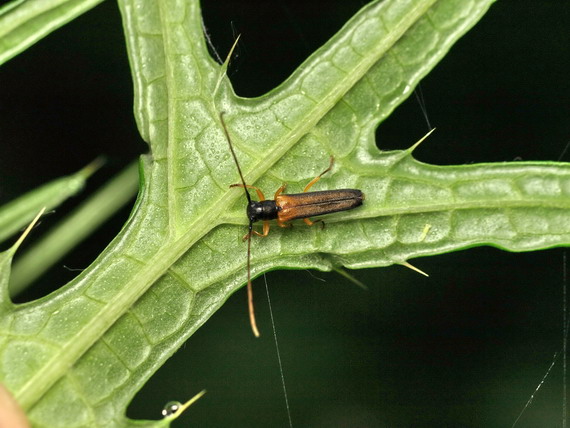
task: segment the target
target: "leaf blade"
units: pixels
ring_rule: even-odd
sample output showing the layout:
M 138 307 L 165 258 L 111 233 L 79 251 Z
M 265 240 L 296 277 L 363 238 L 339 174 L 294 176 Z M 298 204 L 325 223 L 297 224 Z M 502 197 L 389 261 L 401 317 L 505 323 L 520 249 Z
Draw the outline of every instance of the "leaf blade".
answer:
M 41 208 L 45 207 L 47 211 L 55 208 L 68 198 L 76 194 L 83 189 L 86 181 L 100 166 L 101 160 L 97 160 L 76 173 L 72 175 L 60 178 L 43 185 L 8 203 L 0 207 L 0 241 L 2 241 L 15 233 L 30 222 Z
M 20 0 L 8 3 L 0 9 L 0 64 L 6 62 L 58 28 L 100 3 L 103 0 L 56 0 L 40 1 Z
M 10 292 L 13 297 L 22 291 L 32 282 L 41 275 L 58 260 L 112 216 L 129 201 L 133 198 L 138 188 L 138 169 L 137 164 L 133 163 L 110 181 L 57 225 L 35 245 L 18 258 L 11 271 Z

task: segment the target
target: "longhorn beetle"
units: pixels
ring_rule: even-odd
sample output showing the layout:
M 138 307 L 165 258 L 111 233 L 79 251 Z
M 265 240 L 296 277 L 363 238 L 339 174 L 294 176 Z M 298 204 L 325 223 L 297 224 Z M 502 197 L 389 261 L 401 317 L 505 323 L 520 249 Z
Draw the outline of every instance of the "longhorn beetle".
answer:
M 335 160 L 331 155 L 329 167 L 307 184 L 301 194 L 283 194 L 287 184 L 282 185 L 276 192 L 273 200 L 266 200 L 262 191 L 257 187 L 246 184 L 225 123 L 223 111 L 220 115 L 221 123 L 241 180 L 240 184 L 233 184 L 229 187 L 240 187 L 244 189 L 247 200 L 246 214 L 249 221 L 248 232 L 242 239 L 247 242 L 247 286 L 249 315 L 251 327 L 255 336 L 259 338 L 259 332 L 256 323 L 254 311 L 250 264 L 251 252 L 251 238 L 253 234 L 263 237 L 267 236 L 270 228 L 269 221 L 275 219 L 280 227 L 292 226 L 286 222 L 301 218 L 309 227 L 319 221 L 324 226 L 322 220 L 311 221 L 309 217 L 354 209 L 363 203 L 364 195 L 360 189 L 344 189 L 309 192 L 310 188 L 326 173 L 332 169 Z M 263 234 L 253 230 L 253 223 L 263 220 Z M 259 201 L 253 201 L 247 189 L 252 189 L 256 191 Z

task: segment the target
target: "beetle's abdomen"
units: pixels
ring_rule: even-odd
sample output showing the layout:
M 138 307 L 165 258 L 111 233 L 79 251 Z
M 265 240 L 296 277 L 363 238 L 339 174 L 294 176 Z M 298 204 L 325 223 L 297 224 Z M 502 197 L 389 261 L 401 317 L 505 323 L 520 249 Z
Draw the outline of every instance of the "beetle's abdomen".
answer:
M 343 211 L 350 210 L 363 204 L 364 194 L 359 189 L 339 189 L 333 190 L 280 195 L 275 200 L 278 211 L 277 218 L 283 222 Z

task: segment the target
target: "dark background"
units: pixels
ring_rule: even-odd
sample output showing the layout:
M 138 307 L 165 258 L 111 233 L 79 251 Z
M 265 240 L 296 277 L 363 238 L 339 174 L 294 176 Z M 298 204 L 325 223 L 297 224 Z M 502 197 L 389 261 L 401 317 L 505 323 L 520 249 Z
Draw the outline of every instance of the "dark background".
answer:
M 428 279 L 399 266 L 353 272 L 370 289 L 366 292 L 334 274 L 303 271 L 280 271 L 267 274 L 294 427 L 510 427 L 562 346 L 563 249 L 514 255 L 491 248 L 476 249 L 413 261 L 432 276 Z M 420 85 L 429 118 L 438 131 L 414 153 L 418 159 L 429 163 L 448 164 L 519 160 L 570 160 L 564 149 L 569 141 L 570 9 L 566 0 L 540 1 L 499 1 Z M 108 1 L 52 34 L 0 68 L 0 204 L 47 181 L 77 170 L 102 153 L 108 156 L 108 164 L 88 183 L 87 195 L 146 149 L 137 132 L 132 113 L 132 87 L 117 4 Z M 261 278 L 255 284 L 258 322 L 265 334 L 258 340 L 253 339 L 248 326 L 244 291 L 237 292 L 148 383 L 129 408 L 129 417 L 159 419 L 162 405 L 172 399 L 184 400 L 204 388 L 209 392 L 173 426 L 220 427 L 288 426 L 263 283 Z M 205 21 L 217 50 L 225 55 L 238 32 L 243 35 L 230 75 L 239 96 L 260 96 L 283 80 L 366 2 L 341 0 L 323 3 L 286 0 L 204 1 Z M 41 280 L 27 298 L 47 292 L 51 284 L 63 284 L 77 274 L 61 267 L 82 268 L 89 264 L 118 231 L 130 211 L 126 209 Z M 378 128 L 378 144 L 383 149 L 406 148 L 429 128 L 414 95 Z M 562 372 L 560 359 L 517 427 L 561 427 Z M 69 201 L 43 223 L 46 228 L 78 203 L 80 196 Z

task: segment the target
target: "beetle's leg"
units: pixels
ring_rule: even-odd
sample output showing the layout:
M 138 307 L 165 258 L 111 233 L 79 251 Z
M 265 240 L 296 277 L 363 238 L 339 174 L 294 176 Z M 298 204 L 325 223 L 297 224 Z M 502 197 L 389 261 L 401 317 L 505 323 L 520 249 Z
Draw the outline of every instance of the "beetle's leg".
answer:
M 316 223 L 321 223 L 321 229 L 324 229 L 325 225 L 325 223 L 324 221 L 320 219 L 313 221 L 312 221 L 308 218 L 304 218 L 303 220 L 308 226 L 312 226 Z
M 270 226 L 269 221 L 265 220 L 263 222 L 263 233 L 260 233 L 254 230 L 253 229 L 251 233 L 261 237 L 267 237 L 270 229 Z M 248 233 L 242 238 L 244 242 L 245 241 L 248 239 L 250 234 Z
M 268 236 L 268 234 L 270 229 L 270 225 L 269 221 L 265 220 L 263 220 L 263 233 L 261 233 L 254 231 L 254 233 L 258 236 L 264 237 Z
M 278 188 L 274 195 L 274 200 L 276 200 L 282 193 L 285 189 L 286 189 L 287 185 L 285 182 L 280 188 Z
M 303 192 L 308 192 L 311 187 L 317 182 L 319 181 L 321 177 L 332 169 L 334 162 L 334 158 L 332 155 L 330 158 L 330 162 L 329 167 L 316 177 L 308 183 L 306 187 L 304 188 Z
M 269 221 L 265 220 L 263 222 L 263 233 L 260 233 L 254 230 L 253 229 L 251 233 L 256 235 L 262 237 L 267 237 L 270 229 L 270 226 Z M 245 241 L 249 238 L 250 234 L 250 233 L 246 233 L 242 239 L 244 241 Z
M 253 189 L 256 191 L 258 198 L 260 201 L 264 201 L 265 199 L 264 195 L 260 189 L 254 186 L 249 185 L 245 185 L 245 186 L 242 184 L 237 183 L 239 184 L 233 184 L 229 186 L 231 188 L 236 187 L 240 187 L 244 188 L 244 187 L 248 188 Z
M 289 223 L 284 222 L 278 219 L 277 220 L 276 219 L 278 227 L 287 228 L 293 227 L 293 225 Z
M 313 226 L 315 222 L 312 221 L 308 218 L 304 218 L 303 221 L 309 226 Z

